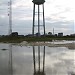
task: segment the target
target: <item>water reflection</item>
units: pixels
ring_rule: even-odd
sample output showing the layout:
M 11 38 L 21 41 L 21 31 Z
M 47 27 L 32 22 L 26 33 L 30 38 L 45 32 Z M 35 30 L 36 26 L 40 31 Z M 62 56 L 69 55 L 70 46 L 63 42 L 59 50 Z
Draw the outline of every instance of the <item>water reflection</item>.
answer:
M 7 45 L 3 45 L 3 43 L 1 47 L 3 47 L 0 52 L 0 75 L 13 75 L 12 66 L 12 45 L 11 44 L 9 45 L 5 44 Z
M 1 47 L 0 52 L 0 75 L 75 75 L 75 70 L 74 72 L 75 68 L 75 55 L 74 57 L 75 50 L 69 50 L 68 48 L 64 47 L 55 47 L 39 46 L 26 46 L 28 47 L 24 46 L 23 47 L 17 46 L 15 46 L 11 44 L 10 45 L 8 44 L 0 44 L 0 49 Z
M 44 45 L 43 54 L 43 59 L 42 63 L 43 67 L 41 68 L 40 62 L 41 64 L 40 57 L 41 59 L 40 54 L 40 46 L 38 46 L 38 70 L 36 70 L 36 56 L 35 51 L 36 53 L 35 46 L 33 46 L 33 57 L 34 69 L 34 74 L 32 75 L 46 75 L 44 70 L 45 66 L 45 47 Z
M 9 44 L 9 75 L 13 75 L 13 70 L 12 59 L 12 46 L 13 45 Z

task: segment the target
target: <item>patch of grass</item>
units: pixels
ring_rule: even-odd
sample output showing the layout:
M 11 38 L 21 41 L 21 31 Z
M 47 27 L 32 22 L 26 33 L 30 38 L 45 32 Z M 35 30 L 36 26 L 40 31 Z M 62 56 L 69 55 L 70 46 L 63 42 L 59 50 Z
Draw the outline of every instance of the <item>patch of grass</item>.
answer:
M 0 37 L 0 42 L 2 42 L 7 43 L 5 42 L 10 43 L 19 43 L 23 41 L 32 42 L 42 41 L 46 41 L 59 40 L 75 40 L 75 38 L 67 37 L 24 37 L 26 36 L 22 37 L 18 37 L 20 36 L 15 37 L 9 36 L 5 36 L 7 37 Z

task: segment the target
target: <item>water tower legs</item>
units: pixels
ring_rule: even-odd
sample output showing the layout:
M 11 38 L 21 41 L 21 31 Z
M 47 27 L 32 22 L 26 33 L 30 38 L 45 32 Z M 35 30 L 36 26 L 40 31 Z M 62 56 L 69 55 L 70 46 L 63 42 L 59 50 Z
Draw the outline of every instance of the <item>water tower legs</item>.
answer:
M 35 18 L 35 5 L 34 3 L 33 10 L 33 23 L 32 32 L 33 37 L 34 35 L 34 30 Z
M 35 26 L 38 26 L 38 33 L 37 31 L 39 37 L 40 35 L 40 26 L 44 27 L 43 28 L 43 32 L 45 36 L 45 23 L 44 10 L 44 4 L 40 4 L 42 5 L 43 12 L 42 10 L 43 14 L 42 12 L 43 17 L 43 21 L 42 19 L 43 23 L 44 24 L 40 25 L 40 20 L 41 22 L 40 17 L 40 5 L 36 5 L 38 6 L 38 13 L 37 11 L 38 19 L 37 21 L 39 22 L 37 24 L 39 25 L 35 25 L 35 16 L 36 16 L 35 12 L 36 14 L 35 9 L 36 4 L 34 2 L 33 11 L 33 22 L 32 33 L 33 37 L 35 33 Z
M 44 3 L 43 5 L 43 21 L 44 33 L 44 37 L 45 35 L 45 22 L 44 11 Z

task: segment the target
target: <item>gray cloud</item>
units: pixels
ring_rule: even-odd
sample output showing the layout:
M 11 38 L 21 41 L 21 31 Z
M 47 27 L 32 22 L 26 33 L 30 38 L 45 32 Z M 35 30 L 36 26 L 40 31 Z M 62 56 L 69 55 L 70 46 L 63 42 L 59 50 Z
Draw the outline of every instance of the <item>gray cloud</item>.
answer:
M 60 21 L 52 23 L 48 22 L 46 24 L 46 29 L 48 29 L 47 33 L 49 31 L 53 32 L 53 27 L 55 29 L 55 33 L 62 32 L 67 35 L 68 34 L 74 33 L 74 22 L 73 21 L 67 22 L 69 21 L 64 22 L 66 21 Z

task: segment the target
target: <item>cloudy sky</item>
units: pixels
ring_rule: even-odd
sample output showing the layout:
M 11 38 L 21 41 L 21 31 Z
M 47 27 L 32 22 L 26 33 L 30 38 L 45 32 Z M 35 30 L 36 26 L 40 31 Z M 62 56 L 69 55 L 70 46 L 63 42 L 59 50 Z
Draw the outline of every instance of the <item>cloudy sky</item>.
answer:
M 46 0 L 45 5 L 45 15 L 46 29 L 46 33 L 54 31 L 53 30 L 54 27 L 55 33 L 63 32 L 65 36 L 67 34 L 75 33 L 74 18 L 74 8 L 75 10 L 74 5 L 74 0 Z M 13 23 L 12 25 L 12 29 L 14 32 L 18 32 L 20 34 L 25 34 L 23 35 L 30 34 L 32 33 L 32 23 L 33 17 L 32 19 L 33 13 L 33 5 L 32 0 L 12 0 L 12 19 Z M 8 6 L 8 2 L 11 0 L 0 0 L 0 35 L 8 34 L 9 27 L 9 23 L 8 10 L 9 12 L 8 8 L 9 8 Z M 41 26 L 41 33 L 43 32 L 43 28 Z M 40 12 L 42 12 L 41 5 L 40 7 Z M 37 5 L 36 7 L 36 13 L 37 11 Z M 37 29 L 36 27 L 35 30 Z M 35 32 L 37 32 L 36 30 Z

